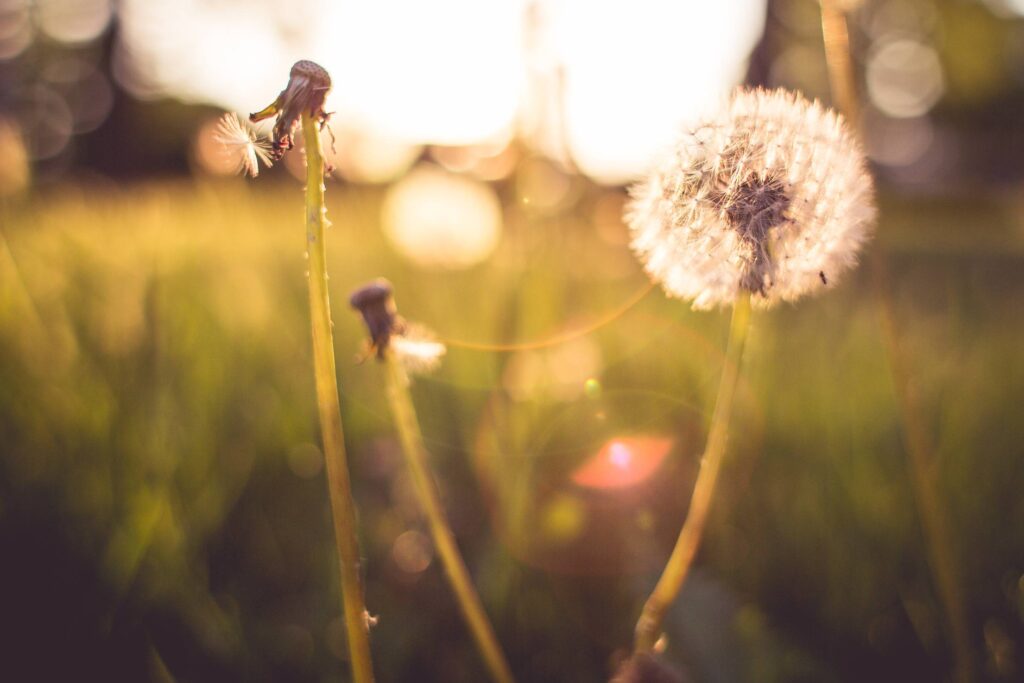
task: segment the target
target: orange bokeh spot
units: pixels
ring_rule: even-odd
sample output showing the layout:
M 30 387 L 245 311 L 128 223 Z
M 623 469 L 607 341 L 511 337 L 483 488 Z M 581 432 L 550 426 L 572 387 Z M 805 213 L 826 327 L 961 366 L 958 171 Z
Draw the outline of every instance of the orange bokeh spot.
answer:
M 617 437 L 606 442 L 597 453 L 586 459 L 571 475 L 572 481 L 579 486 L 596 489 L 617 489 L 630 487 L 645 481 L 656 471 L 672 448 L 673 439 L 661 437 Z

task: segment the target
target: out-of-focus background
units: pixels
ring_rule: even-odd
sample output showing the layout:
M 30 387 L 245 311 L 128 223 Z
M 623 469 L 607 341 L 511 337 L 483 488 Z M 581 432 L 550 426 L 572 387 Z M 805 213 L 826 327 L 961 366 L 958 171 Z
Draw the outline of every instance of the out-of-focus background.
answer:
M 364 332 L 345 304 L 352 288 L 382 274 L 394 282 L 399 310 L 451 343 L 441 370 L 415 382 L 414 395 L 448 514 L 513 667 L 521 681 L 602 681 L 631 642 L 632 625 L 683 518 L 722 362 L 728 312 L 696 313 L 654 290 L 626 309 L 648 283 L 629 251 L 621 215 L 625 188 L 685 124 L 741 83 L 786 86 L 830 102 L 819 5 L 813 0 L 594 3 L 581 0 L 491 1 L 0 0 L 0 627 L 0 680 L 345 681 L 348 671 L 313 389 L 305 288 L 299 151 L 254 179 L 239 179 L 214 137 L 220 114 L 260 110 L 282 89 L 295 59 L 315 59 L 332 72 L 329 261 L 343 409 L 360 520 L 375 664 L 381 681 L 472 681 L 486 678 L 412 501 L 375 363 L 356 364 Z M 731 455 L 695 572 L 668 619 L 668 659 L 695 681 L 951 681 L 958 658 L 938 575 L 951 572 L 969 648 L 968 681 L 1024 680 L 1024 6 L 1020 0 L 866 0 L 846 2 L 865 142 L 879 189 L 880 224 L 864 266 L 820 297 L 757 315 L 730 442 Z M 915 477 L 933 482 L 952 562 L 937 562 L 927 539 Z M 907 443 L 927 456 L 915 469 Z

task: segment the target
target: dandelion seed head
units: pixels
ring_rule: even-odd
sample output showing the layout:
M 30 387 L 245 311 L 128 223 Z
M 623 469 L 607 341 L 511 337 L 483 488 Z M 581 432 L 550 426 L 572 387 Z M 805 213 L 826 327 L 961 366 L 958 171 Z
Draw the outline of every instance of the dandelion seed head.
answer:
M 661 283 L 670 295 L 692 301 L 694 308 L 705 309 L 732 303 L 743 290 L 753 293 L 755 303 L 766 307 L 819 291 L 857 263 L 857 253 L 872 231 L 876 214 L 873 187 L 860 146 L 838 114 L 787 90 L 757 90 L 738 90 L 725 109 L 682 137 L 669 156 L 644 180 L 633 186 L 626 214 L 634 249 L 651 278 Z
M 225 113 L 220 119 L 214 136 L 216 141 L 221 144 L 226 154 L 235 164 L 237 173 L 247 173 L 254 178 L 259 174 L 259 161 L 269 168 L 272 164 L 270 153 L 270 144 L 265 140 L 259 137 L 255 130 L 243 123 L 237 115 L 232 113 Z
M 380 278 L 352 292 L 350 305 L 361 313 L 370 336 L 370 342 L 379 359 L 383 359 L 388 351 L 392 352 L 410 374 L 425 374 L 437 369 L 447 349 L 432 332 L 420 325 L 406 322 L 398 313 L 393 297 L 393 287 L 386 279 Z

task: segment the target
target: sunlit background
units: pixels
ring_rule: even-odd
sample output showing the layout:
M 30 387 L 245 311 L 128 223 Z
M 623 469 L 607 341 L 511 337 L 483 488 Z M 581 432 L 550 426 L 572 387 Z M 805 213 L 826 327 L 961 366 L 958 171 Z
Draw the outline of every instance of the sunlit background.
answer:
M 533 1 L 0 0 L 0 626 L 0 680 L 251 681 L 349 681 L 311 370 L 303 256 L 301 149 L 253 179 L 235 177 L 237 165 L 216 139 L 220 116 L 260 110 L 276 97 L 296 59 L 313 59 L 329 69 L 329 269 L 343 410 L 360 519 L 375 663 L 380 681 L 473 681 L 486 679 L 412 498 L 375 363 L 356 363 L 365 332 L 345 304 L 352 288 L 381 275 L 393 281 L 399 310 L 449 344 L 441 367 L 412 388 L 444 503 L 495 628 L 520 681 L 604 681 L 627 650 L 637 614 L 683 520 L 723 359 L 726 313 L 695 313 L 650 287 L 630 252 L 622 217 L 626 188 L 685 129 L 739 84 L 788 87 L 831 102 L 817 0 Z M 968 681 L 1019 681 L 1024 675 L 1024 356 L 1024 4 L 1017 0 L 846 0 L 863 139 L 878 186 L 881 219 L 875 243 L 858 272 L 817 299 L 757 315 L 727 465 L 695 572 L 667 621 L 667 659 L 694 681 L 952 681 L 956 655 L 922 521 L 905 434 L 922 432 L 949 537 L 972 658 Z M 917 413 L 900 408 L 899 372 L 907 373 Z

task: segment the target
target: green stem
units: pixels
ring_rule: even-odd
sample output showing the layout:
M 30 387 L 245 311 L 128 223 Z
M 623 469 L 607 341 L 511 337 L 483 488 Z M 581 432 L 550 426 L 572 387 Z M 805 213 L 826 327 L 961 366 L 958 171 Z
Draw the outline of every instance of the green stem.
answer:
M 467 568 L 460 554 L 444 512 L 436 486 L 426 466 L 427 456 L 408 386 L 409 380 L 404 368 L 391 350 L 386 350 L 385 357 L 387 384 L 387 394 L 397 427 L 402 448 L 414 485 L 414 489 L 427 520 L 431 534 L 450 584 L 455 594 L 460 608 L 493 679 L 501 683 L 513 683 L 514 678 L 472 582 Z
M 324 162 L 321 149 L 319 123 L 307 112 L 303 112 L 301 124 L 304 137 L 307 169 L 306 202 L 306 234 L 309 263 L 308 277 L 317 399 L 339 563 L 344 615 L 354 682 L 359 683 L 372 683 L 374 679 L 369 644 L 369 617 L 365 606 L 359 566 L 359 552 L 356 524 L 356 511 L 350 483 L 340 411 L 326 270 L 325 230 L 327 223 L 324 199 Z
M 733 310 L 725 361 L 706 445 L 685 521 L 671 555 L 654 590 L 647 600 L 636 625 L 634 651 L 638 653 L 651 652 L 661 635 L 664 617 L 668 609 L 678 596 L 688 574 L 700 542 L 718 477 L 725 454 L 731 410 L 750 320 L 750 295 L 744 292 L 736 300 Z

